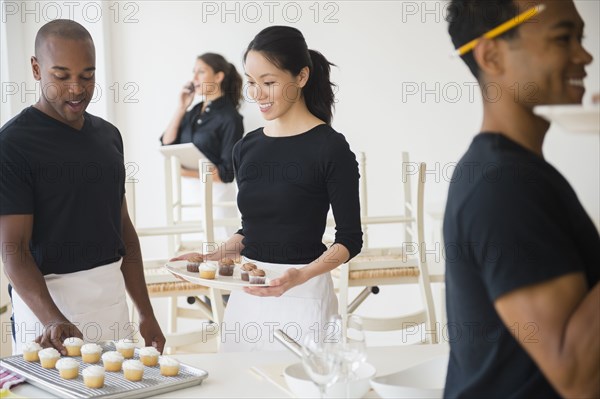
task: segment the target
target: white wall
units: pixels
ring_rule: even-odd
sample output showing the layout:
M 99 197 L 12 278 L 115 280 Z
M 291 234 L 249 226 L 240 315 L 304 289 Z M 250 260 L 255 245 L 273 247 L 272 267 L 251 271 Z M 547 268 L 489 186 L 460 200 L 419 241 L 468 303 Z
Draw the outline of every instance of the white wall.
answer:
M 196 55 L 209 51 L 220 52 L 242 70 L 241 57 L 249 41 L 263 28 L 271 24 L 293 25 L 303 31 L 310 47 L 319 50 L 338 66 L 333 72 L 333 79 L 339 86 L 337 110 L 333 126 L 345 134 L 354 151 L 366 151 L 368 160 L 369 209 L 372 214 L 394 213 L 401 194 L 398 173 L 398 152 L 409 150 L 413 159 L 427 161 L 437 174 L 427 189 L 427 202 L 440 205 L 445 201 L 449 163 L 458 160 L 478 130 L 482 113 L 474 79 L 460 60 L 450 58 L 451 45 L 444 16 L 446 2 L 418 1 L 272 2 L 272 15 L 266 2 L 238 2 L 164 1 L 102 2 L 102 17 L 95 18 L 99 2 L 79 2 L 72 15 L 90 29 L 99 51 L 98 64 L 102 95 L 89 111 L 107 117 L 120 128 L 125 140 L 127 161 L 138 163 L 137 218 L 139 226 L 159 225 L 165 222 L 162 159 L 157 150 L 158 138 L 174 110 L 180 85 L 189 78 Z M 24 3 L 2 1 L 2 124 L 34 100 L 30 94 L 24 101 L 17 95 L 5 96 L 5 81 L 33 86 L 29 66 L 35 32 L 53 13 L 40 2 L 37 21 L 21 9 L 14 13 L 14 4 L 21 8 Z M 600 218 L 600 136 L 568 133 L 554 127 L 549 132 L 545 147 L 546 156 L 571 182 L 588 212 L 597 223 Z M 587 93 L 599 91 L 598 59 L 600 55 L 599 27 L 600 1 L 575 1 L 586 23 L 585 45 L 597 60 L 588 68 Z M 251 103 L 242 108 L 247 132 L 261 125 L 260 113 Z M 144 240 L 145 256 L 165 257 L 164 240 Z M 375 244 L 386 245 L 394 238 L 386 229 L 372 229 Z M 320 11 L 315 23 L 315 3 Z M 338 21 L 324 22 L 328 15 Z M 302 14 L 295 23 L 298 6 Z M 223 7 L 234 11 L 227 15 Z M 65 9 L 65 3 L 55 1 Z
M 319 50 L 340 67 L 333 71 L 333 79 L 339 86 L 337 111 L 333 125 L 346 135 L 354 150 L 367 151 L 370 211 L 374 214 L 392 213 L 400 196 L 397 171 L 398 151 L 409 150 L 414 160 L 423 160 L 437 167 L 436 182 L 428 187 L 428 203 L 444 203 L 450 169 L 448 164 L 457 160 L 465 150 L 480 126 L 481 106 L 474 79 L 460 60 L 447 56 L 452 48 L 444 18 L 444 2 L 342 1 L 320 5 L 319 23 L 314 23 L 313 2 L 299 2 L 303 17 L 296 23 L 288 23 L 295 17 L 295 6 L 281 3 L 273 12 L 274 22 L 296 26 L 303 31 L 310 47 Z M 150 1 L 139 3 L 138 24 L 117 23 L 112 26 L 112 56 L 117 61 L 113 73 L 114 81 L 122 85 L 130 81 L 139 88 L 135 104 L 117 102 L 114 121 L 126 137 L 128 160 L 139 164 L 138 198 L 145 198 L 138 206 L 138 225 L 153 225 L 163 219 L 163 197 L 158 194 L 162 177 L 162 158 L 156 150 L 157 139 L 174 110 L 177 94 L 182 82 L 189 78 L 195 55 L 208 51 L 221 52 L 241 70 L 241 58 L 246 45 L 256 33 L 269 24 L 269 8 L 261 7 L 262 18 L 255 24 L 255 9 L 236 2 L 227 3 L 230 11 L 238 4 L 238 13 L 226 14 L 221 2 L 173 2 Z M 570 180 L 591 216 L 598 222 L 599 216 L 599 136 L 572 135 L 554 128 L 549 134 L 545 149 L 547 156 Z M 577 3 L 587 24 L 586 44 L 595 57 L 599 58 L 598 23 L 599 2 L 584 1 Z M 247 103 L 243 110 L 247 131 L 262 125 L 257 108 Z M 588 71 L 588 93 L 599 91 L 598 70 L 596 62 Z M 385 230 L 373 229 L 376 239 L 385 245 Z M 325 16 L 334 11 L 337 23 L 324 23 Z

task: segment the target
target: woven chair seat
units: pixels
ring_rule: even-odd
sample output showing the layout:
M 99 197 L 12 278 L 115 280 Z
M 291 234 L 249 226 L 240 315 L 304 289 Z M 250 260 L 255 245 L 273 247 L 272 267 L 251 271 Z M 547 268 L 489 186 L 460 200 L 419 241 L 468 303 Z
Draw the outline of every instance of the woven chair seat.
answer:
M 181 281 L 175 282 L 170 282 L 147 284 L 148 293 L 153 294 L 163 294 L 171 292 L 181 292 L 183 297 L 184 294 L 185 296 L 185 292 L 196 295 L 204 292 L 208 293 L 208 288 L 200 285 L 189 282 Z
M 394 268 L 376 269 L 361 270 L 349 271 L 349 280 L 378 279 L 405 277 L 419 277 L 419 271 L 418 267 L 398 267 Z M 340 274 L 340 269 L 333 269 L 332 275 L 339 278 Z

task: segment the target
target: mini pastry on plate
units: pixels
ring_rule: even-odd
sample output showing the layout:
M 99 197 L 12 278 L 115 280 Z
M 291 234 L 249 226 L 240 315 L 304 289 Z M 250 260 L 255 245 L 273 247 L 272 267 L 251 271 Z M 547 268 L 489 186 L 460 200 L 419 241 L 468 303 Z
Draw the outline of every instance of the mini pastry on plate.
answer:
M 116 351 L 110 351 L 103 354 L 102 357 L 103 364 L 106 371 L 116 372 L 121 370 L 122 365 L 124 358 L 122 354 Z
M 187 271 L 189 272 L 193 272 L 197 273 L 199 270 L 199 266 L 203 261 L 203 257 L 200 255 L 194 255 L 187 260 Z
M 81 354 L 83 363 L 95 363 L 99 362 L 101 357 L 102 351 L 102 347 L 96 344 L 92 343 L 87 343 L 89 344 L 84 344 L 81 348 Z
M 122 339 L 116 342 L 115 341 L 115 346 L 118 352 L 122 354 L 124 358 L 128 359 L 133 358 L 134 355 L 135 345 L 132 340 L 124 339 Z
M 55 367 L 59 372 L 60 377 L 64 379 L 74 379 L 78 377 L 79 371 L 79 364 L 77 360 L 67 357 L 66 358 L 62 358 L 57 361 Z
M 54 348 L 46 348 L 39 351 L 38 354 L 42 367 L 47 369 L 54 368 L 58 360 L 61 356 L 59 352 Z
M 104 387 L 105 372 L 104 368 L 96 365 L 92 365 L 84 369 L 82 372 L 84 383 L 88 388 L 94 388 L 96 389 Z
M 158 365 L 158 360 L 160 353 L 156 348 L 151 346 L 149 347 L 140 348 L 139 353 L 140 359 L 143 364 L 150 367 Z
M 257 268 L 250 271 L 249 272 L 249 282 L 252 284 L 264 284 L 266 280 L 266 274 L 264 270 L 260 269 Z
M 161 357 L 159 361 L 160 365 L 160 369 L 161 375 L 166 376 L 175 376 L 179 374 L 180 362 L 175 359 L 168 357 Z
M 216 274 L 217 268 L 216 266 L 210 263 L 202 263 L 199 267 L 199 274 L 200 278 L 207 279 L 214 279 Z
M 84 341 L 81 339 L 77 337 L 69 337 L 64 340 L 63 345 L 66 348 L 67 352 L 67 356 L 81 356 L 81 348 L 83 344 L 84 346 Z
M 43 349 L 42 348 L 37 342 L 29 342 L 25 344 L 24 344 L 22 349 L 23 351 L 23 360 L 31 362 L 35 362 L 39 361 L 39 359 L 38 352 Z
M 255 264 L 251 263 L 244 263 L 241 267 L 241 279 L 244 281 L 249 281 L 249 272 L 252 270 L 256 269 L 257 267 Z
M 223 259 L 219 261 L 219 275 L 224 276 L 232 276 L 234 272 L 235 265 L 233 260 L 229 258 L 223 258 Z
M 122 366 L 124 372 L 124 376 L 127 380 L 132 381 L 141 381 L 143 377 L 144 371 L 144 365 L 141 361 L 137 360 L 130 359 L 125 361 Z

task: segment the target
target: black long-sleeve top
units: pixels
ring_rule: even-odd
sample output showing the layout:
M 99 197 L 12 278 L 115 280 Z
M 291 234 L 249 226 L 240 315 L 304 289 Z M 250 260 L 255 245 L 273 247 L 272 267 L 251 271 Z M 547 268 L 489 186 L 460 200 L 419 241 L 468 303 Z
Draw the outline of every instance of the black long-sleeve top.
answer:
M 185 114 L 181 122 L 176 139 L 172 144 L 188 143 L 192 142 L 218 169 L 220 179 L 224 182 L 232 182 L 234 178 L 232 159 L 232 150 L 234 145 L 243 136 L 243 118 L 232 103 L 225 95 L 208 104 L 205 111 L 201 113 L 203 103 L 198 104 Z
M 344 245 L 350 253 L 351 259 L 361 251 L 362 243 L 359 196 L 359 173 L 356 158 L 342 134 L 323 124 L 301 134 L 287 137 L 272 137 L 265 135 L 262 128 L 248 134 L 234 146 L 233 159 L 239 191 L 238 196 L 238 206 L 242 215 L 242 228 L 237 232 L 244 236 L 242 255 L 255 260 L 274 263 L 293 264 L 307 264 L 319 257 L 326 249 L 322 239 L 326 226 L 327 213 L 331 204 L 336 224 L 336 235 L 335 242 Z

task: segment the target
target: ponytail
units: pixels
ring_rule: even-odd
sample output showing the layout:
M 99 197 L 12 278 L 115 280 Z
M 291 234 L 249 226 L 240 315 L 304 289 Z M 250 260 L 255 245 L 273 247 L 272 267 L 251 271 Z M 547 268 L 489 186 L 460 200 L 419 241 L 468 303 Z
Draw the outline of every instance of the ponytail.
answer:
M 333 117 L 334 101 L 335 97 L 333 89 L 336 85 L 330 81 L 330 74 L 331 66 L 335 66 L 324 57 L 320 52 L 313 50 L 308 50 L 310 55 L 312 65 L 308 82 L 304 88 L 303 93 L 307 107 L 313 115 L 330 125 Z
M 221 83 L 221 90 L 238 109 L 240 108 L 242 97 L 242 91 L 243 83 L 242 78 L 233 64 L 229 63 L 228 71 L 224 71 L 225 75 L 223 80 Z
M 224 73 L 224 77 L 220 87 L 222 93 L 239 109 L 242 99 L 242 89 L 243 83 L 242 78 L 233 64 L 229 63 L 224 57 L 219 54 L 213 53 L 206 53 L 196 57 L 212 68 L 214 73 L 222 72 Z

